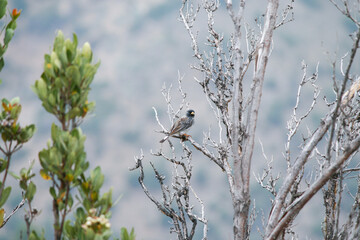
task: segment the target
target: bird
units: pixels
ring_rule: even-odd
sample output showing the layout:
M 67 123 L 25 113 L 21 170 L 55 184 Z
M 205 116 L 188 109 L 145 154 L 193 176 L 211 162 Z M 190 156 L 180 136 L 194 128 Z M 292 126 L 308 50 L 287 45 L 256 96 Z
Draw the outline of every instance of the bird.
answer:
M 162 143 L 167 140 L 170 136 L 172 136 L 176 134 L 180 134 L 185 131 L 189 129 L 194 123 L 195 111 L 190 109 L 190 110 L 187 111 L 185 116 L 182 117 L 175 122 L 171 128 L 169 132 L 161 141 L 160 139 L 160 143 Z

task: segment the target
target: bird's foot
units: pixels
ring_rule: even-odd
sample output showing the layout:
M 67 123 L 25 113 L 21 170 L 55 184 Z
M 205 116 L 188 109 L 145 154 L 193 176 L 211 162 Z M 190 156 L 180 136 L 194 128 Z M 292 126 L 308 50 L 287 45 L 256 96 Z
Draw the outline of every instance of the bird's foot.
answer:
M 190 135 L 184 133 L 184 135 L 183 133 L 180 137 L 182 142 L 183 141 L 187 141 L 190 136 L 191 138 L 191 135 Z

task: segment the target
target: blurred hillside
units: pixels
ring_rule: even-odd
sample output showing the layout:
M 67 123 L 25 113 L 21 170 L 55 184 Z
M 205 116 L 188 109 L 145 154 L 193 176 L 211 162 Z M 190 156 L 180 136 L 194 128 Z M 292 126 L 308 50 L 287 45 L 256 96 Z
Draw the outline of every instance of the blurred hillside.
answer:
M 145 196 L 137 182 L 137 173 L 127 171 L 134 164 L 133 157 L 143 149 L 147 160 L 154 160 L 156 165 L 165 173 L 171 173 L 171 166 L 151 158 L 149 151 L 159 147 L 158 141 L 162 136 L 154 131 L 158 129 L 152 108 L 157 107 L 161 119 L 168 128 L 166 105 L 160 91 L 164 83 L 168 86 L 173 83 L 175 103 L 179 96 L 176 91 L 178 71 L 184 77 L 183 88 L 187 92 L 190 105 L 197 112 L 196 123 L 190 134 L 201 143 L 202 131 L 208 131 L 209 125 L 216 126 L 206 100 L 193 78 L 197 74 L 188 67 L 194 61 L 188 36 L 182 24 L 177 20 L 180 1 L 153 0 L 99 1 L 14 0 L 9 3 L 9 7 L 22 9 L 15 35 L 5 56 L 5 66 L 0 75 L 3 82 L 0 86 L 0 96 L 8 98 L 19 96 L 23 107 L 21 123 L 35 123 L 38 130 L 31 142 L 15 155 L 12 166 L 15 171 L 28 164 L 28 160 L 37 159 L 37 153 L 45 147 L 50 135 L 50 126 L 54 120 L 42 108 L 40 102 L 30 88 L 43 71 L 43 55 L 49 52 L 57 29 L 61 29 L 67 37 L 71 37 L 73 32 L 77 33 L 80 45 L 89 40 L 93 50 L 95 59 L 102 61 L 94 81 L 90 99 L 96 101 L 96 111 L 81 127 L 87 136 L 86 149 L 92 168 L 100 164 L 106 176 L 106 189 L 113 186 L 114 198 L 123 197 L 113 209 L 112 226 L 118 232 L 122 226 L 135 228 L 137 239 L 156 240 L 175 239 L 168 232 L 169 223 Z M 301 63 L 303 59 L 308 64 L 310 76 L 319 62 L 319 84 L 322 90 L 321 96 L 326 94 L 331 98 L 331 69 L 329 58 L 333 59 L 335 51 L 342 57 L 352 44 L 348 35 L 354 28 L 328 1 L 301 0 L 295 3 L 295 20 L 275 31 L 274 47 L 267 70 L 257 137 L 262 141 L 266 154 L 273 156 L 276 172 L 284 171 L 286 164 L 282 156 L 286 135 L 286 122 L 294 105 L 298 83 L 302 76 Z M 220 170 L 201 155 L 194 153 L 194 188 L 205 203 L 210 226 L 209 239 L 231 239 L 232 229 L 232 209 L 225 177 Z M 321 239 L 320 223 L 323 219 L 319 207 L 323 205 L 320 198 L 315 198 L 295 222 L 297 229 L 306 234 L 300 238 Z M 49 219 L 51 208 L 47 194 L 37 194 L 34 206 L 42 211 L 33 226 L 43 227 L 51 240 L 52 219 Z M 258 187 L 253 178 L 254 191 L 252 196 L 259 211 L 258 220 L 253 231 L 261 227 L 261 207 L 267 217 L 270 202 L 268 193 Z M 19 229 L 24 230 L 23 212 L 19 211 L 0 234 L 0 239 L 19 239 Z M 252 1 L 247 3 L 247 21 L 253 25 L 253 18 L 265 12 L 265 1 Z M 216 16 L 216 28 L 228 34 L 231 30 L 230 20 L 223 6 Z M 252 171 L 258 174 L 266 164 L 257 141 Z M 306 124 L 311 130 L 318 124 L 319 119 L 326 110 L 323 104 L 319 104 L 315 115 Z M 202 11 L 197 22 L 200 39 L 205 40 L 206 28 L 206 18 Z M 8 209 L 14 207 L 22 197 L 14 189 Z M 158 190 L 150 170 L 146 180 L 154 192 Z M 47 191 L 48 183 L 37 177 L 38 190 Z M 311 100 L 311 89 L 307 90 L 302 103 L 305 108 Z M 38 161 L 34 172 L 40 170 Z M 294 145 L 294 154 L 298 148 Z

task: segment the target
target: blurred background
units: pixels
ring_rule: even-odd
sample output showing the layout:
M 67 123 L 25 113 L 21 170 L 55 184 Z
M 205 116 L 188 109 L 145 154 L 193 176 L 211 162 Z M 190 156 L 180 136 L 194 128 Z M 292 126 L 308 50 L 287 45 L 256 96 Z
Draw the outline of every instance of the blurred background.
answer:
M 140 155 L 140 149 L 144 150 L 146 169 L 146 183 L 155 196 L 162 197 L 147 161 L 153 161 L 160 171 L 168 177 L 171 172 L 171 165 L 150 155 L 150 150 L 156 151 L 160 146 L 158 142 L 163 136 L 154 130 L 159 130 L 152 107 L 157 108 L 161 122 L 168 128 L 170 124 L 166 111 L 166 103 L 161 93 L 162 85 L 173 86 L 174 107 L 178 106 L 180 99 L 177 89 L 178 74 L 184 76 L 183 89 L 187 94 L 190 107 L 196 111 L 196 124 L 189 133 L 200 143 L 204 133 L 211 126 L 216 134 L 216 122 L 200 87 L 194 80 L 194 76 L 202 77 L 189 68 L 191 64 L 196 63 L 192 53 L 190 40 L 182 23 L 178 20 L 181 1 L 151 0 L 111 0 L 105 1 L 85 0 L 71 1 L 9 0 L 9 9 L 17 8 L 22 10 L 14 37 L 5 56 L 5 66 L 0 76 L 3 82 L 0 86 L 0 97 L 10 99 L 19 95 L 23 108 L 20 121 L 24 124 L 35 123 L 37 131 L 33 139 L 14 155 L 11 168 L 15 172 L 28 165 L 30 160 L 36 160 L 34 171 L 38 175 L 40 167 L 37 156 L 38 152 L 45 147 L 50 137 L 50 128 L 55 119 L 46 112 L 30 87 L 40 76 L 43 70 L 44 54 L 49 53 L 57 30 L 61 29 L 67 38 L 71 38 L 73 33 L 78 34 L 79 48 L 86 40 L 91 44 L 95 61 L 102 61 L 95 78 L 89 98 L 97 103 L 93 114 L 85 120 L 81 128 L 87 136 L 86 149 L 91 169 L 100 165 L 106 177 L 104 191 L 112 187 L 114 198 L 122 197 L 112 211 L 112 228 L 117 236 L 121 227 L 134 228 L 138 239 L 155 240 L 177 239 L 169 233 L 169 222 L 146 197 L 138 183 L 138 171 L 129 172 L 128 168 L 134 166 L 134 155 Z M 306 121 L 303 130 L 307 134 L 306 127 L 314 130 L 327 109 L 322 101 L 323 95 L 332 98 L 331 61 L 342 57 L 353 44 L 348 35 L 355 30 L 354 26 L 338 12 L 330 2 L 317 0 L 301 0 L 294 3 L 295 20 L 283 26 L 275 31 L 273 51 L 268 65 L 258 126 L 252 172 L 257 176 L 267 164 L 260 147 L 259 140 L 263 143 L 264 151 L 269 158 L 273 157 L 275 174 L 285 174 L 286 165 L 283 156 L 285 142 L 287 137 L 286 124 L 295 103 L 297 88 L 302 76 L 302 60 L 306 62 L 310 77 L 319 62 L 319 75 L 318 84 L 321 89 L 320 100 L 311 118 Z M 194 152 L 193 187 L 205 205 L 206 215 L 209 221 L 209 239 L 232 239 L 232 208 L 226 177 L 218 167 L 200 154 Z M 321 228 L 323 213 L 321 195 L 317 195 L 293 223 L 301 238 L 322 239 Z M 50 183 L 37 176 L 36 181 L 38 192 L 34 199 L 35 208 L 42 211 L 33 224 L 40 230 L 44 228 L 47 239 L 52 239 L 52 222 L 51 203 L 47 191 Z M 259 239 L 262 228 L 261 218 L 268 218 L 271 194 L 260 187 L 252 177 L 252 202 L 256 204 L 257 219 L 253 228 L 253 239 Z M 21 209 L 0 232 L 0 239 L 19 239 L 20 230 L 26 231 Z M 231 21 L 221 0 L 221 6 L 215 17 L 215 28 L 228 39 L 232 29 Z M 247 1 L 246 21 L 252 26 L 255 18 L 266 12 L 266 1 Z M 195 26 L 199 33 L 199 45 L 205 50 L 206 16 L 202 9 Z M 21 201 L 21 193 L 14 188 L 9 203 L 5 208 L 9 211 Z M 312 99 L 312 88 L 305 88 L 300 110 L 306 110 Z M 301 135 L 291 147 L 294 154 L 298 151 Z M 9 178 L 9 183 L 18 186 L 14 179 Z M 308 163 L 314 167 L 318 166 L 316 161 Z M 282 9 L 289 1 L 282 1 Z

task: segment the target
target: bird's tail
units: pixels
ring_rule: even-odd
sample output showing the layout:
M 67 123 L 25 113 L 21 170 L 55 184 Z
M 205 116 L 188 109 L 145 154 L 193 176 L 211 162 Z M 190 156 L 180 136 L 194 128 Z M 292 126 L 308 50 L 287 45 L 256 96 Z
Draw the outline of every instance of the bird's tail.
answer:
M 168 136 L 164 137 L 161 141 L 160 139 L 160 143 L 162 143 L 166 141 L 169 137 L 170 136 Z

